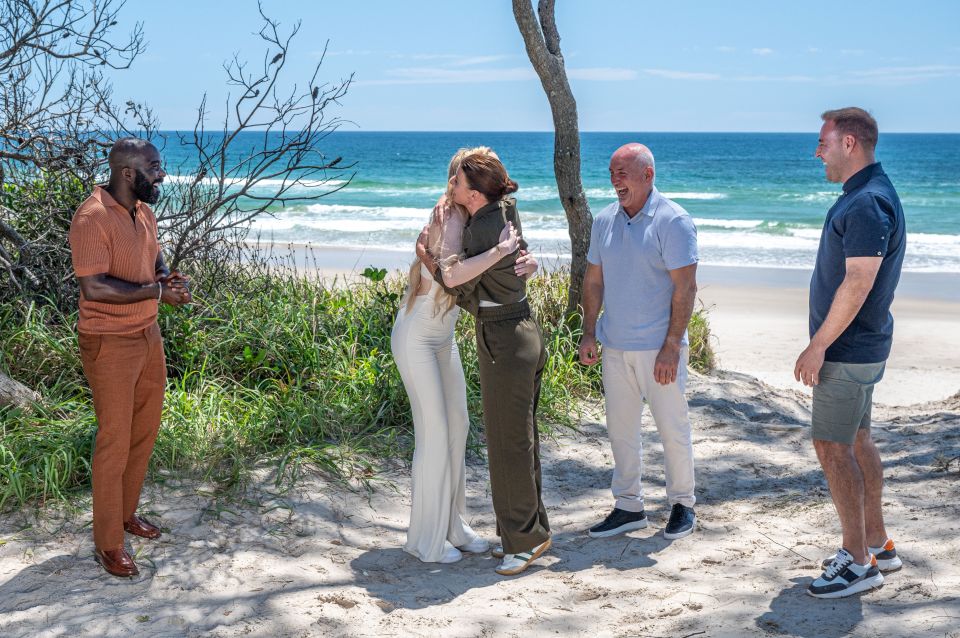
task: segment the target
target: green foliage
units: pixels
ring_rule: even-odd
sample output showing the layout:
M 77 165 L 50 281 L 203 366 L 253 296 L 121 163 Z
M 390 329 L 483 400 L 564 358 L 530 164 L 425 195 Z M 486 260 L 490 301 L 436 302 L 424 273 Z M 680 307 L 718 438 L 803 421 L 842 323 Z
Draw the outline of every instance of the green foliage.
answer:
M 715 354 L 710 342 L 710 329 L 708 319 L 708 311 L 705 307 L 695 311 L 688 325 L 688 337 L 690 345 L 689 366 L 698 371 L 706 373 L 714 369 L 715 365 Z
M 352 286 L 334 286 L 281 269 L 265 270 L 243 266 L 221 273 L 228 284 L 205 289 L 203 280 L 195 280 L 193 305 L 185 308 L 162 307 L 159 319 L 164 336 L 169 378 L 161 429 L 152 460 L 152 469 L 198 475 L 227 487 L 242 484 L 255 466 L 277 467 L 277 482 L 288 484 L 306 467 L 318 468 L 343 478 L 366 479 L 380 461 L 411 457 L 413 441 L 409 403 L 390 351 L 390 334 L 405 282 L 399 277 L 380 277 L 376 268 L 370 281 Z M 0 369 L 42 392 L 46 404 L 32 411 L 0 408 L 0 508 L 67 495 L 87 482 L 96 424 L 89 392 L 82 375 L 75 332 L 76 314 L 62 314 L 50 305 L 0 304 L 0 331 L 5 337 Z M 576 318 L 565 317 L 567 272 L 541 274 L 531 282 L 529 293 L 550 355 L 543 377 L 540 410 L 541 428 L 576 425 L 582 400 L 599 398 L 600 368 L 579 365 L 576 348 L 580 334 Z M 457 336 L 465 366 L 472 423 L 471 448 L 480 449 L 481 409 L 472 318 L 464 313 L 457 325 Z M 700 311 L 691 323 L 692 365 L 704 371 L 712 361 L 705 315 Z

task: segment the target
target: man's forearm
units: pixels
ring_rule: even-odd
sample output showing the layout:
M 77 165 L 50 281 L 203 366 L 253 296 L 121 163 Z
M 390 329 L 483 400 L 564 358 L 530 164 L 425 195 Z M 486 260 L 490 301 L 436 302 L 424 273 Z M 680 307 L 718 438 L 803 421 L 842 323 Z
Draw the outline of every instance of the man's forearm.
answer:
M 162 253 L 158 252 L 157 258 L 155 264 L 155 275 L 162 277 L 167 277 L 170 275 L 170 271 L 165 263 L 163 258 Z
M 838 288 L 826 317 L 823 323 L 811 339 L 811 345 L 825 350 L 843 333 L 857 315 L 872 288 L 873 281 L 860 278 L 846 277 Z
M 696 297 L 696 285 L 675 288 L 672 297 L 670 319 L 667 333 L 664 343 L 679 346 L 692 316 Z
M 583 334 L 588 335 L 595 336 L 596 332 L 596 326 L 599 314 L 601 308 L 604 288 L 602 284 L 588 284 L 584 285 L 583 300 L 583 309 L 584 313 L 583 322 Z
M 142 285 L 120 279 L 107 275 L 102 275 L 83 279 L 89 279 L 81 283 L 81 287 L 87 300 L 100 303 L 115 304 L 129 304 L 151 299 L 156 299 L 160 296 L 161 284 L 157 282 Z

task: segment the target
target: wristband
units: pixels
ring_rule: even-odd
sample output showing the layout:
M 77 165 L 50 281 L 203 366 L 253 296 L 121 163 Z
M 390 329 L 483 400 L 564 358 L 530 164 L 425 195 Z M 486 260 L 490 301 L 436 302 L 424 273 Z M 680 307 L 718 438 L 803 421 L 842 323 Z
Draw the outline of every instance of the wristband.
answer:
M 159 304 L 160 298 L 161 300 L 163 290 L 162 286 L 162 282 L 158 281 L 158 285 L 159 291 L 157 299 L 157 300 Z

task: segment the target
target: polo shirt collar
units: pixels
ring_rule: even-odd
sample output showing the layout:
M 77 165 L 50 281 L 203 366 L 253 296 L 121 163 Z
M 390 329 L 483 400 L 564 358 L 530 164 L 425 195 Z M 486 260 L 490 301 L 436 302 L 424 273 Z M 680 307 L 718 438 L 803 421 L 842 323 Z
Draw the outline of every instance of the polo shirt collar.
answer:
M 129 215 L 129 211 L 117 202 L 107 190 L 102 185 L 96 185 L 93 192 L 93 197 L 106 207 L 113 208 L 119 211 L 123 211 L 124 214 Z M 136 204 L 135 210 L 138 215 L 141 211 L 142 202 L 138 200 Z
M 656 210 L 660 194 L 654 185 L 651 190 L 651 191 L 643 207 L 638 211 L 638 215 L 645 215 L 652 218 Z M 630 218 L 627 214 L 622 204 L 618 204 L 618 210 L 629 219 Z M 633 219 L 637 219 L 637 215 L 634 215 Z
M 843 185 L 842 190 L 846 194 L 865 184 L 874 177 L 885 174 L 879 161 L 865 167 L 849 178 Z

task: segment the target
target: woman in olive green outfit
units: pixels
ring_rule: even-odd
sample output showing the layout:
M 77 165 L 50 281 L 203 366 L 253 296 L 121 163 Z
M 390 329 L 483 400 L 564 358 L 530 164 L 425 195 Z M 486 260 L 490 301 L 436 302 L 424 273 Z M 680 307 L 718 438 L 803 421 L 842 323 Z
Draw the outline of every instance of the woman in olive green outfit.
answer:
M 496 265 L 470 281 L 446 290 L 458 296 L 457 303 L 476 317 L 476 337 L 493 504 L 504 555 L 496 572 L 506 575 L 518 574 L 550 547 L 550 529 L 541 495 L 541 471 L 536 413 L 546 353 L 539 327 L 533 318 L 526 297 L 526 282 L 514 273 L 518 251 L 503 256 Z M 510 221 L 519 235 L 521 227 L 514 199 L 505 197 L 518 189 L 499 160 L 488 155 L 474 154 L 464 158 L 451 182 L 453 200 L 470 213 L 463 232 L 463 257 L 468 258 L 497 247 L 503 226 Z M 422 242 L 418 247 L 418 254 L 439 283 L 443 284 L 443 272 Z

